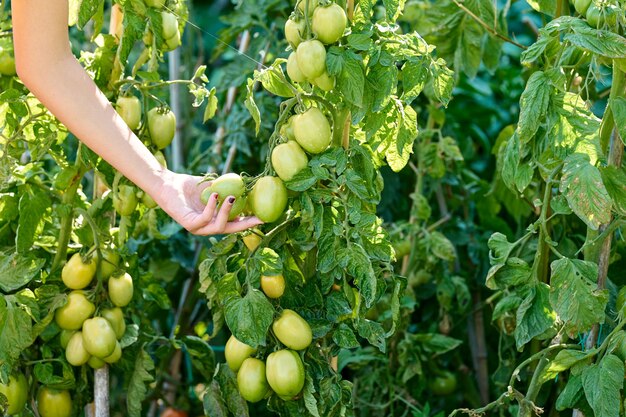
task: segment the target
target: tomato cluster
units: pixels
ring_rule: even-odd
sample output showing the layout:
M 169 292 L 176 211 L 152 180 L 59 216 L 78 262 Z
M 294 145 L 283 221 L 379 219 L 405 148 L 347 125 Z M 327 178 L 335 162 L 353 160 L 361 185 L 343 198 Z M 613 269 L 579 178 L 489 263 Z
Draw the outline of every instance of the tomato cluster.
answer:
M 623 13 L 617 4 L 612 4 L 609 2 L 598 2 L 594 0 L 570 0 L 576 10 L 580 15 L 585 17 L 590 26 L 600 29 L 607 25 L 611 28 L 616 27 L 619 13 Z
M 243 398 L 250 402 L 258 402 L 274 393 L 284 400 L 289 401 L 297 397 L 304 387 L 305 375 L 304 364 L 298 352 L 306 349 L 312 342 L 312 332 L 308 323 L 295 311 L 285 309 L 272 325 L 272 331 L 274 335 L 286 348 L 272 352 L 263 360 L 252 356 L 257 354 L 257 350 L 238 340 L 235 336 L 231 336 L 226 345 L 225 352 L 227 364 L 237 375 L 237 382 L 239 391 Z

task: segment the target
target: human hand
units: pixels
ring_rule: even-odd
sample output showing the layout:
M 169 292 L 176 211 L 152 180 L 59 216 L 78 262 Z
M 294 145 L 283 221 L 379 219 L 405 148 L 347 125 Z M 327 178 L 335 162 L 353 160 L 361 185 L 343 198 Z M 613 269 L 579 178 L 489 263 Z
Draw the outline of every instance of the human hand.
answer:
M 189 175 L 175 173 L 165 169 L 162 174 L 162 183 L 154 199 L 163 210 L 188 231 L 197 235 L 207 235 L 231 233 L 238 232 L 264 223 L 256 217 L 243 217 L 227 222 L 235 197 L 227 197 L 218 211 L 217 206 L 217 194 L 211 195 L 206 206 L 201 202 L 200 196 L 203 190 L 210 185 L 210 182 L 200 183 L 203 178 Z

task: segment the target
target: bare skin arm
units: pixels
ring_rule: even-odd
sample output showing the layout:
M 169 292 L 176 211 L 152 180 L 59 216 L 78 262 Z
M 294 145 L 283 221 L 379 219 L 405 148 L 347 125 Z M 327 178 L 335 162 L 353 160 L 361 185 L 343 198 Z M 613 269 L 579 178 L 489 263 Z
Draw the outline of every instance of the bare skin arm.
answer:
M 166 213 L 192 233 L 202 235 L 237 232 L 262 223 L 256 217 L 242 218 L 232 222 L 227 221 L 234 199 L 228 199 L 218 212 L 216 196 L 212 196 L 205 207 L 200 200 L 200 193 L 207 185 L 198 185 L 200 177 L 174 173 L 162 167 L 152 154 L 128 127 L 71 52 L 67 25 L 68 15 L 68 2 L 64 0 L 13 0 L 12 4 L 13 26 L 16 66 L 19 77 L 37 98 L 80 140 L 153 198 Z

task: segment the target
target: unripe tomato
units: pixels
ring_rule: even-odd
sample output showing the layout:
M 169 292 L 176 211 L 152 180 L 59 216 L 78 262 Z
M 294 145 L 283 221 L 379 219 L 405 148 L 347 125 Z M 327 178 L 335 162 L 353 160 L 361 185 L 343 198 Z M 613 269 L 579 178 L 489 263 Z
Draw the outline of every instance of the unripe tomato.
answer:
M 256 353 L 257 349 L 253 348 L 250 346 L 240 341 L 233 335 L 231 335 L 225 346 L 225 356 L 227 363 L 229 367 L 233 372 L 237 372 L 241 366 L 244 360 L 248 358 L 252 355 Z
M 295 140 L 295 137 L 293 131 L 293 120 L 295 116 L 291 116 L 287 121 L 287 122 L 282 125 L 280 129 L 280 134 L 284 137 L 291 141 Z
M 279 341 L 289 348 L 295 350 L 302 350 L 307 348 L 312 342 L 312 332 L 309 325 L 299 314 L 294 311 L 286 308 L 281 314 L 280 317 L 273 322 L 272 329 Z
M 574 7 L 577 12 L 581 15 L 585 15 L 590 5 L 592 0 L 574 0 Z
M 135 96 L 120 96 L 117 100 L 116 105 L 116 109 L 119 114 L 131 130 L 135 130 L 138 128 L 141 121 L 141 104 L 139 99 Z
M 107 363 L 112 364 L 118 362 L 122 355 L 122 351 L 120 343 L 116 340 L 113 353 L 112 353 L 108 356 L 102 359 Z
M 26 378 L 21 372 L 17 374 L 8 376 L 10 377 L 7 385 L 0 383 L 0 394 L 4 395 L 8 402 L 8 407 L 4 412 L 8 415 L 12 415 L 20 413 L 24 410 L 28 397 L 28 391 L 29 393 L 28 384 Z
M 97 263 L 93 258 L 88 259 L 87 262 L 83 262 L 83 259 L 79 253 L 75 253 L 63 267 L 61 276 L 64 283 L 68 288 L 77 290 L 87 287 L 91 282 L 95 275 Z
M 244 236 L 243 237 L 243 241 L 245 245 L 250 251 L 254 251 L 259 245 L 263 238 L 256 233 L 261 233 L 258 229 L 254 229 L 253 232 L 255 233 L 250 233 Z
M 115 333 L 118 340 L 124 335 L 126 329 L 126 325 L 124 320 L 124 316 L 122 310 L 118 307 L 109 309 L 105 309 L 100 312 L 101 316 L 108 320 L 112 327 Z
M 82 332 L 78 331 L 73 334 L 69 341 L 65 351 L 65 355 L 67 360 L 71 365 L 76 366 L 80 366 L 88 362 L 91 356 L 89 352 L 85 349 L 83 341 Z
M 318 0 L 308 0 L 308 11 L 308 15 L 312 15 L 318 4 Z M 298 4 L 298 8 L 304 15 L 305 11 L 306 3 L 307 0 L 300 0 Z
M 347 23 L 347 18 L 344 9 L 335 3 L 325 7 L 321 6 L 316 8 L 313 14 L 312 23 L 312 30 L 319 40 L 325 44 L 331 44 L 337 42 L 342 36 L 345 30 Z
M 109 248 L 104 248 L 100 250 L 102 257 L 100 265 L 100 272 L 103 279 L 108 279 L 118 268 L 120 260 L 120 256 L 119 253 Z
M 251 196 L 253 213 L 264 222 L 271 223 L 279 219 L 287 207 L 287 191 L 283 183 L 278 177 L 266 176 L 259 179 L 253 187 L 253 191 Z
M 92 369 L 99 369 L 105 366 L 106 362 L 102 359 L 95 356 L 91 356 L 87 363 Z
M 455 375 L 450 372 L 446 371 L 437 376 L 429 382 L 429 387 L 433 394 L 441 396 L 449 395 L 455 391 L 457 386 L 457 379 Z
M 83 325 L 82 332 L 83 343 L 84 347 L 88 353 L 102 359 L 104 359 L 112 354 L 115 350 L 117 341 L 115 333 L 108 320 L 102 317 L 96 317 L 91 319 L 86 320 Z
M 299 394 L 304 385 L 305 376 L 303 363 L 299 355 L 293 350 L 284 349 L 271 353 L 266 360 L 266 376 L 269 384 L 273 391 L 284 399 L 288 400 Z
M 127 273 L 116 277 L 112 276 L 108 282 L 108 291 L 111 302 L 118 307 L 124 307 L 129 304 L 132 299 L 134 290 L 132 277 Z
M 72 413 L 72 400 L 69 391 L 65 390 L 57 390 L 45 387 L 41 387 L 38 392 L 37 397 L 37 408 L 40 417 L 70 417 Z
M 64 306 L 56 310 L 55 315 L 55 320 L 57 324 L 61 329 L 70 330 L 77 330 L 81 328 L 84 321 L 90 317 L 95 311 L 95 305 L 88 300 L 82 291 L 73 291 L 68 294 L 67 302 Z
M 308 163 L 308 158 L 305 153 L 296 141 L 291 141 L 278 145 L 273 150 L 271 156 L 271 163 L 278 176 L 284 181 L 289 181 L 298 173 L 307 167 Z
M 261 287 L 266 296 L 273 299 L 281 297 L 284 293 L 285 287 L 285 280 L 283 275 L 278 275 L 274 276 L 261 276 Z
M 165 3 L 165 0 L 145 0 L 145 2 L 147 6 L 159 9 L 162 9 Z
M 306 81 L 306 77 L 299 67 L 296 52 L 292 52 L 288 58 L 286 67 L 289 78 L 294 82 L 302 82 Z
M 137 205 L 137 198 L 134 186 L 128 185 L 119 185 L 117 194 L 113 196 L 113 205 L 118 214 L 122 216 L 130 216 L 134 211 Z
M 149 110 L 147 117 L 148 123 L 148 130 L 153 143 L 158 149 L 162 149 L 168 146 L 172 141 L 174 137 L 176 129 L 176 118 L 173 112 L 168 109 L 155 107 Z
M 167 168 L 167 161 L 162 151 L 158 150 L 155 153 L 154 151 L 154 156 L 160 164 L 162 166 L 165 168 Z
M 299 145 L 306 151 L 313 154 L 319 153 L 325 150 L 330 144 L 332 138 L 330 125 L 327 119 L 318 108 L 312 107 L 305 112 L 294 117 L 293 123 L 294 135 Z
M 177 19 L 175 15 L 167 11 L 161 11 L 162 23 L 162 34 L 164 39 L 168 39 L 174 37 L 178 31 L 178 23 Z
M 182 44 L 182 41 L 180 32 L 177 27 L 177 29 L 175 33 L 171 38 L 167 38 L 165 41 L 164 51 L 168 52 L 172 51 L 178 47 Z
M 203 190 L 201 197 L 202 204 L 207 204 L 210 197 L 213 193 L 217 193 L 219 203 L 221 204 L 230 196 L 235 197 L 235 201 L 230 211 L 228 220 L 232 220 L 242 213 L 246 206 L 246 199 L 243 195 L 246 189 L 243 179 L 237 174 L 233 173 L 229 173 L 221 176 L 212 182 L 210 186 Z
M 316 78 L 313 82 L 316 86 L 325 91 L 330 91 L 334 88 L 335 84 L 335 78 L 330 76 L 326 71 L 322 74 L 322 75 Z
M 59 335 L 60 345 L 61 343 L 62 348 L 66 348 L 71 338 L 76 332 L 75 330 L 62 330 Z
M 285 28 L 284 28 L 286 40 L 295 48 L 303 41 L 303 35 L 305 32 L 305 19 L 301 19 L 297 21 L 297 22 L 291 19 L 288 19 L 285 24 Z
M 296 51 L 298 66 L 307 79 L 314 79 L 322 75 L 325 70 L 326 72 L 326 51 L 324 46 L 319 40 L 308 40 L 299 44 Z
M 269 388 L 268 382 L 266 376 L 266 367 L 264 362 L 255 358 L 246 358 L 243 362 L 237 374 L 237 382 L 240 394 L 246 400 L 253 403 L 260 401 L 264 398 L 268 392 Z
M 601 28 L 604 24 L 604 17 L 600 9 L 593 3 L 589 5 L 586 14 L 586 19 L 589 25 L 594 28 Z
M 16 75 L 16 71 L 15 60 L 13 54 L 8 50 L 4 49 L 0 47 L 0 75 L 12 76 Z
M 149 194 L 144 192 L 141 197 L 142 204 L 146 207 L 150 209 L 157 207 L 158 204 L 156 202 Z

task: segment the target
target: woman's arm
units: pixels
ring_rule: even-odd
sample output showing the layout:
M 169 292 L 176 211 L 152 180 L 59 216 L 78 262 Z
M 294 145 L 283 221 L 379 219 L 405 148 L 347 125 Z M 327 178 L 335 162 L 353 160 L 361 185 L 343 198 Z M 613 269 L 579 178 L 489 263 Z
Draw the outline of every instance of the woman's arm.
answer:
M 67 25 L 68 17 L 68 2 L 64 0 L 13 0 L 12 5 L 14 46 L 17 72 L 22 81 L 43 104 L 80 140 L 152 197 L 164 210 L 185 228 L 196 234 L 213 234 L 239 231 L 261 223 L 257 218 L 248 218 L 226 223 L 232 203 L 223 205 L 218 214 L 214 217 L 217 201 L 212 197 L 206 207 L 200 201 L 200 191 L 206 186 L 198 186 L 199 177 L 177 174 L 162 167 L 151 153 L 128 127 L 71 52 Z

